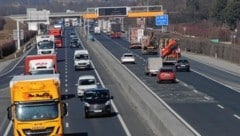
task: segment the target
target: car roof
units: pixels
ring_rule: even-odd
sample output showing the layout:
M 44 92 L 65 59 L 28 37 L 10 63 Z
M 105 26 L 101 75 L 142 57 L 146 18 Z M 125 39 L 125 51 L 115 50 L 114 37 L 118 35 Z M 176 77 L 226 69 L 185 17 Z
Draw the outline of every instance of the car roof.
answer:
M 81 50 L 75 50 L 74 54 L 83 54 L 81 53 L 85 54 L 88 54 L 88 50 L 83 49 Z
M 78 80 L 85 79 L 95 79 L 95 76 L 91 75 L 81 75 L 83 76 L 79 76 Z

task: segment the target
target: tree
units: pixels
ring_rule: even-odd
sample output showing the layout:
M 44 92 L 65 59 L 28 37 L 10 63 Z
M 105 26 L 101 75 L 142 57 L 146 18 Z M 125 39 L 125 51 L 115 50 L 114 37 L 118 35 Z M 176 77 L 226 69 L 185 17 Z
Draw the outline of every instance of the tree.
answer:
M 234 30 L 236 28 L 237 24 L 237 23 L 240 19 L 240 0 L 235 0 L 229 4 L 226 8 L 225 11 L 225 16 L 224 14 L 225 19 L 231 30 Z
M 218 20 L 221 24 L 225 22 L 224 14 L 224 10 L 227 6 L 228 0 L 214 0 L 213 3 L 213 5 L 211 11 L 211 17 L 215 18 L 217 22 Z

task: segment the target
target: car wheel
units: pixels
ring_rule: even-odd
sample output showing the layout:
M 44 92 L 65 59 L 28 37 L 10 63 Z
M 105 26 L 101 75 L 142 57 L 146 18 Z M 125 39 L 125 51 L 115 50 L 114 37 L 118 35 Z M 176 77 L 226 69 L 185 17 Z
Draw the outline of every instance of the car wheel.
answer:
M 189 69 L 188 67 L 187 72 L 190 72 L 190 68 Z

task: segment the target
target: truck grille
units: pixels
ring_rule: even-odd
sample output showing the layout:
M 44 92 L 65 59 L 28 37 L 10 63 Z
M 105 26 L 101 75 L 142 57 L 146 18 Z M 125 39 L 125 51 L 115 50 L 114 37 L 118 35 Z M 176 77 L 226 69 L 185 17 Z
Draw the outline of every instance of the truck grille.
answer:
M 53 131 L 54 127 L 49 127 L 49 128 L 37 130 L 25 129 L 23 131 L 26 136 L 47 136 L 51 135 L 51 134 Z

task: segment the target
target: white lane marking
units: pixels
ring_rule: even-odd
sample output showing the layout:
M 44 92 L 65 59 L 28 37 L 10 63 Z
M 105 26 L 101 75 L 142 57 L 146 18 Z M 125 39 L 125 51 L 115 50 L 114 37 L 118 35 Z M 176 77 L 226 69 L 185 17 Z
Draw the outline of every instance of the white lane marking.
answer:
M 118 111 L 116 106 L 114 102 L 112 101 L 111 100 L 112 106 L 113 108 L 116 113 L 118 113 L 117 116 L 117 117 L 119 120 L 127 136 L 131 136 L 131 134 L 128 128 L 127 127 L 127 126 L 122 117 L 119 113 L 119 111 Z M 106 87 L 105 86 L 102 80 L 101 79 L 100 75 L 99 74 L 95 68 L 94 64 L 91 62 L 91 63 L 98 78 L 102 86 L 102 87 Z
M 194 88 L 193 92 L 198 93 L 200 93 L 195 89 Z
M 207 100 L 210 100 L 211 98 L 207 96 L 205 96 L 203 97 Z
M 183 82 L 183 86 L 188 87 L 188 84 L 187 84 Z
M 12 121 L 10 121 L 8 125 L 6 130 L 5 131 L 3 136 L 8 136 L 9 133 L 12 126 Z
M 222 105 L 218 104 L 217 105 L 218 107 L 222 109 L 224 109 L 224 107 Z
M 196 73 L 202 76 L 215 82 L 224 86 L 237 92 L 240 93 L 240 91 L 229 85 L 227 85 L 224 83 L 220 81 L 218 81 L 208 76 L 207 75 L 200 72 L 196 71 L 192 69 L 191 71 Z
M 65 124 L 66 129 L 67 128 L 69 127 L 69 123 L 67 121 Z
M 240 116 L 236 115 L 238 114 L 233 114 L 234 117 L 240 120 Z
M 65 87 L 69 86 L 67 85 L 69 84 L 65 84 Z
M 65 89 L 65 92 L 68 92 L 68 89 Z
M 67 80 L 69 79 L 65 79 L 65 82 L 69 81 Z

